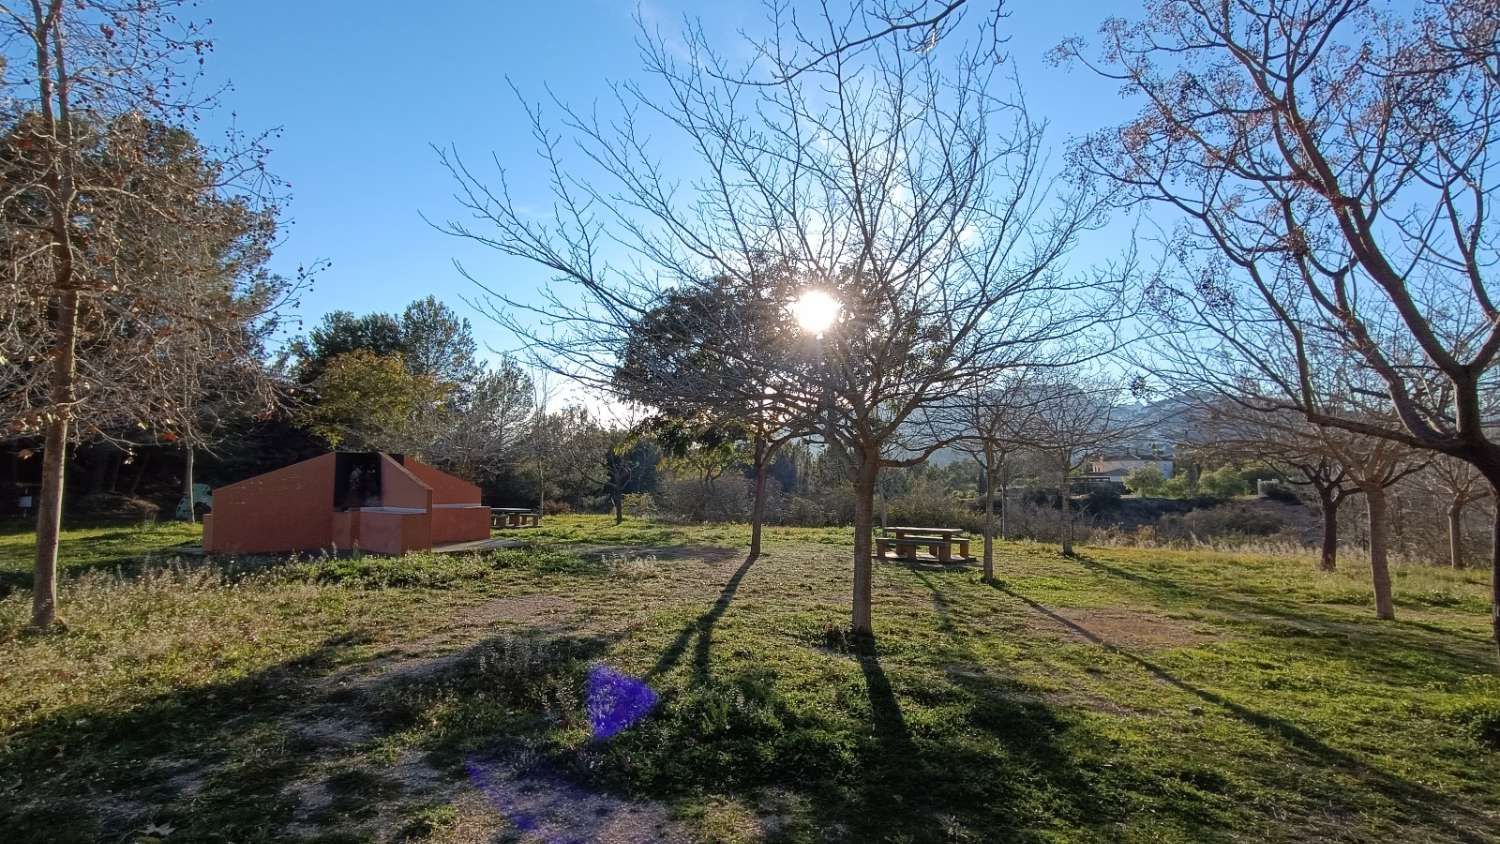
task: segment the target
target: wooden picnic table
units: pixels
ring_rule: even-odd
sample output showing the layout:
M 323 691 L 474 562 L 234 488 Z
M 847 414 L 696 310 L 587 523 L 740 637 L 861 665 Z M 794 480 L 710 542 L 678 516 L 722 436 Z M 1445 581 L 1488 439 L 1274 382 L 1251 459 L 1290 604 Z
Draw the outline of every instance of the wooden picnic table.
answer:
M 491 528 L 526 527 L 539 527 L 541 514 L 537 511 L 529 508 L 503 508 L 491 507 Z
M 933 561 L 947 563 L 954 562 L 953 545 L 958 545 L 957 561 L 968 561 L 970 540 L 960 536 L 962 529 L 952 528 L 931 528 L 906 526 L 888 528 L 893 536 L 877 537 L 875 541 L 875 557 L 882 559 L 893 559 L 914 562 L 924 562 Z M 918 553 L 918 547 L 925 547 L 929 555 L 925 558 Z
M 951 537 L 955 537 L 964 531 L 958 528 L 937 528 L 902 526 L 894 526 L 887 529 L 897 538 L 915 535 L 931 535 Z

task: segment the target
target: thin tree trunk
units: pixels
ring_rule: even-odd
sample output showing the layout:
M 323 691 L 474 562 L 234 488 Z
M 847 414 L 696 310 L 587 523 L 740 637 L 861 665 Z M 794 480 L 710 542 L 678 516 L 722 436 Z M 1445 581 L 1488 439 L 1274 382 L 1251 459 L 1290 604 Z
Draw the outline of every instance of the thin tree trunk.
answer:
M 47 425 L 45 435 L 41 487 L 39 493 L 37 520 L 37 541 L 34 579 L 33 608 L 31 626 L 39 630 L 49 629 L 57 620 L 57 570 L 69 420 L 65 411 Z
M 185 442 L 183 482 L 183 495 L 186 505 L 186 511 L 185 520 L 190 523 L 196 523 L 194 485 L 195 452 L 191 443 Z
M 763 526 L 766 500 L 767 473 L 769 460 L 767 446 L 758 436 L 754 445 L 754 465 L 753 498 L 751 521 L 751 534 L 749 554 L 750 558 L 756 558 L 761 554 Z
M 1500 657 L 1500 483 L 1492 483 L 1492 489 L 1497 503 L 1492 530 L 1491 572 L 1492 578 L 1492 631 L 1497 650 L 1497 657 Z
M 1462 546 L 1462 519 L 1463 505 L 1456 499 L 1447 510 L 1450 562 L 1452 568 L 1456 570 L 1465 568 Z
M 993 543 L 995 523 L 993 479 L 993 455 L 986 449 L 985 458 L 985 512 L 983 542 L 983 582 L 990 583 L 994 581 L 993 556 Z
M 854 482 L 855 508 L 854 564 L 851 632 L 856 635 L 873 636 L 872 615 L 872 571 L 873 499 L 879 469 L 878 454 L 874 456 L 864 454 Z
M 1064 469 L 1059 489 L 1061 499 L 1062 529 L 1061 551 L 1063 555 L 1070 556 L 1074 555 L 1073 544 L 1073 528 L 1071 506 L 1070 486 L 1068 480 L 1068 471 Z
M 137 492 L 146 472 L 146 468 L 152 452 L 150 449 L 142 449 L 138 454 L 138 458 L 136 462 L 136 468 L 127 492 L 128 495 L 134 496 Z
M 122 455 L 117 449 L 112 455 L 111 459 L 110 474 L 107 488 L 110 493 L 116 493 L 118 489 L 119 476 L 123 463 Z
M 1370 545 L 1369 550 L 1373 587 L 1375 594 L 1377 618 L 1392 621 L 1395 617 L 1391 580 L 1387 556 L 1388 550 L 1388 506 L 1384 487 L 1373 486 L 1365 490 L 1368 512 Z
M 1334 572 L 1337 566 L 1338 538 L 1338 512 L 1341 501 L 1331 493 L 1320 490 L 1320 504 L 1322 516 L 1322 541 L 1319 570 L 1327 572 Z
M 1000 512 L 999 535 L 1002 540 L 1008 538 L 1008 482 L 1002 481 L 1000 488 L 1001 493 L 1000 498 Z
M 623 524 L 623 493 L 616 493 L 612 495 L 612 500 L 615 516 L 615 525 Z

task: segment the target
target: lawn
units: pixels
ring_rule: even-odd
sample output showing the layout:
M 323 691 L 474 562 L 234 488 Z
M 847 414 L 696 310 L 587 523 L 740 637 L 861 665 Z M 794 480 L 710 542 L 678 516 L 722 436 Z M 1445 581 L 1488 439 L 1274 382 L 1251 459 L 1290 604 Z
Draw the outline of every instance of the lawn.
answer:
M 70 531 L 62 635 L 26 635 L 28 539 L 14 528 L 0 542 L 0 710 L 0 840 L 9 841 L 1130 841 L 1500 841 L 1500 680 L 1488 639 L 1487 572 L 1397 569 L 1398 622 L 1376 623 L 1362 572 L 1317 573 L 1309 559 L 1090 547 L 1071 560 L 1042 545 L 1002 544 L 996 586 L 980 582 L 977 571 L 876 566 L 875 643 L 847 637 L 850 533 L 844 529 L 771 529 L 763 558 L 745 563 L 745 526 L 676 527 L 578 516 L 519 533 L 535 545 L 474 556 L 204 562 L 172 551 L 193 538 L 190 526 Z M 599 712 L 611 689 L 635 701 L 623 724 L 601 731 Z

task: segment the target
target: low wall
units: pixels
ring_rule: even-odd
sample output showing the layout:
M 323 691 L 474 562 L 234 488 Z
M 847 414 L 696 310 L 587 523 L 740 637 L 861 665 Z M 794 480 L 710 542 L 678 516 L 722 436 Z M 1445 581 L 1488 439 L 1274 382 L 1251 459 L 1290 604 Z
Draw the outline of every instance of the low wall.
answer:
M 482 540 L 490 538 L 490 509 L 486 506 L 474 504 L 464 505 L 435 505 L 432 511 L 432 540 L 435 545 Z
M 399 555 L 409 551 L 430 549 L 432 542 L 432 522 L 429 514 L 412 508 L 376 507 L 355 509 L 334 514 L 334 542 L 340 551 L 356 550 L 373 553 Z

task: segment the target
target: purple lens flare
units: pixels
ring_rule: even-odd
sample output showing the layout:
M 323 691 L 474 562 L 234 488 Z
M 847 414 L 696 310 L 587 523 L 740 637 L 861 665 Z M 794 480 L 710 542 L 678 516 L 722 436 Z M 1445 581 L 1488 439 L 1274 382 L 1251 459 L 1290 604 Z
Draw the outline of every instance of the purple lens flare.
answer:
M 658 702 L 658 696 L 645 682 L 602 665 L 596 665 L 590 669 L 587 682 L 586 710 L 595 740 L 607 740 L 627 729 L 651 712 Z

